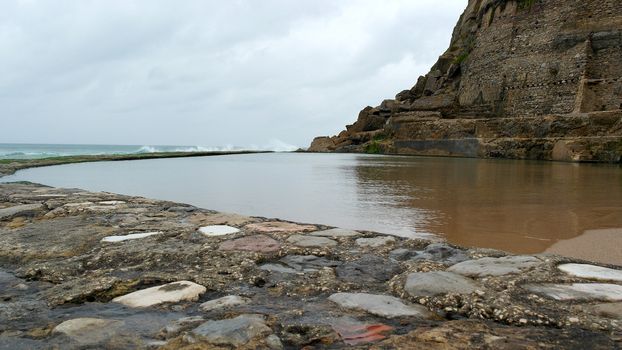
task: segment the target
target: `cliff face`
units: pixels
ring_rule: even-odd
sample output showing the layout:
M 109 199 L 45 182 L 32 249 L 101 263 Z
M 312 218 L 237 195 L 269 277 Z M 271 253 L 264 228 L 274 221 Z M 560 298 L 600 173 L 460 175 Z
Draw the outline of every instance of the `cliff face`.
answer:
M 398 94 L 394 100 L 386 100 L 376 107 L 367 107 L 360 112 L 357 121 L 337 136 L 316 138 L 308 150 L 318 152 L 359 152 L 559 160 L 620 162 L 622 158 L 622 3 L 618 0 L 469 0 L 468 6 L 455 27 L 449 49 L 441 56 L 426 76 L 419 77 L 415 86 Z

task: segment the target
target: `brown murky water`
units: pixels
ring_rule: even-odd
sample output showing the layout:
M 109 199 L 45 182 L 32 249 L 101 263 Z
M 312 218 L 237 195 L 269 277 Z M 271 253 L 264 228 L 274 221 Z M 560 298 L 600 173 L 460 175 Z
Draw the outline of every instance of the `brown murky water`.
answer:
M 257 154 L 216 157 L 77 164 L 24 170 L 2 181 L 25 180 L 63 187 L 77 187 L 89 190 L 101 190 L 183 202 L 211 209 L 375 231 L 413 237 L 431 235 L 439 236 L 459 245 L 495 248 L 517 253 L 542 252 L 557 242 L 575 238 L 590 230 L 622 228 L 622 166 L 499 160 L 352 155 L 346 154 Z

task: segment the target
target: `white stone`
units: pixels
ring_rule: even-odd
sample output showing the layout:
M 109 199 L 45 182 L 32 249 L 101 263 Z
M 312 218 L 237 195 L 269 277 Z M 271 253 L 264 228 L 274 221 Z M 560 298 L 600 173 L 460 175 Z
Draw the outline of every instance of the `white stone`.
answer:
M 194 301 L 198 300 L 199 296 L 206 292 L 206 288 L 198 284 L 188 281 L 180 281 L 141 290 L 113 299 L 112 301 L 120 303 L 130 307 L 147 307 L 165 303 L 170 303 L 184 301 Z
M 622 286 L 613 284 L 591 283 L 576 283 L 572 284 L 555 284 L 533 285 L 526 285 L 524 288 L 532 292 L 545 295 L 556 300 L 578 300 L 591 301 L 595 300 L 610 301 L 622 301 Z
M 371 247 L 373 248 L 380 247 L 395 241 L 396 240 L 394 237 L 388 236 L 378 236 L 380 237 L 368 238 L 360 238 L 356 240 L 356 244 L 362 247 Z
M 109 236 L 102 238 L 101 242 L 120 242 L 128 240 L 132 240 L 139 239 L 156 235 L 162 234 L 162 232 L 158 231 L 156 232 L 152 232 L 138 233 L 125 235 L 115 236 Z
M 360 233 L 356 231 L 337 228 L 326 230 L 321 231 L 317 231 L 309 234 L 313 236 L 327 237 L 331 237 L 335 238 L 342 237 L 351 237 L 358 236 L 361 234 Z
M 240 230 L 234 227 L 225 225 L 209 225 L 211 226 L 206 226 L 199 228 L 199 232 L 206 236 L 221 236 L 233 234 L 240 232 Z
M 94 345 L 105 341 L 109 339 L 113 336 L 120 330 L 124 323 L 123 321 L 115 320 L 92 318 L 77 318 L 62 322 L 53 329 L 53 333 L 60 333 L 64 334 L 73 340 L 83 345 Z
M 345 308 L 362 310 L 383 317 L 390 318 L 408 316 L 413 316 L 427 318 L 431 318 L 433 314 L 426 308 L 420 305 L 408 305 L 404 303 L 399 299 L 395 297 L 386 295 L 379 295 L 364 293 L 337 293 L 332 295 L 327 299 L 336 303 Z
M 231 295 L 208 301 L 201 304 L 200 307 L 201 310 L 206 312 L 222 308 L 229 307 L 237 306 L 246 304 L 250 302 L 250 299 L 242 297 L 235 295 Z
M 112 200 L 110 201 L 102 201 L 98 202 L 99 204 L 106 205 L 112 205 L 114 206 L 123 204 L 127 203 L 123 201 Z
M 582 278 L 598 280 L 622 281 L 622 270 L 619 270 L 608 268 L 587 264 L 579 264 L 572 263 L 568 264 L 559 265 L 558 269 L 571 275 Z

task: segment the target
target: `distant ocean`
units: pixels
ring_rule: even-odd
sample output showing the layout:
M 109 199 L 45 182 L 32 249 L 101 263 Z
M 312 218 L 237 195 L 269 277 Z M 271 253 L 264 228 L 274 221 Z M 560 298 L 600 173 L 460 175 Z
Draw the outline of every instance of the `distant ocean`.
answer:
M 34 159 L 61 156 L 86 155 L 130 154 L 162 152 L 200 152 L 223 151 L 234 151 L 249 150 L 249 148 L 243 148 L 230 146 L 226 147 L 177 146 L 163 145 L 90 145 L 64 144 L 4 144 L 0 143 L 0 159 Z M 252 146 L 250 149 L 255 150 Z

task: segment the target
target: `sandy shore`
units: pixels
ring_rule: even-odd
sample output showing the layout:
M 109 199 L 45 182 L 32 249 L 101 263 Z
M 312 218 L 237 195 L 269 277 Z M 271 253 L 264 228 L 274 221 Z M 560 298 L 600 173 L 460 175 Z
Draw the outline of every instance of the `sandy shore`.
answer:
M 557 242 L 545 251 L 547 253 L 557 254 L 581 259 L 597 261 L 603 263 L 609 264 L 622 265 L 622 228 L 615 228 L 611 229 L 589 230 L 577 237 L 570 239 Z

